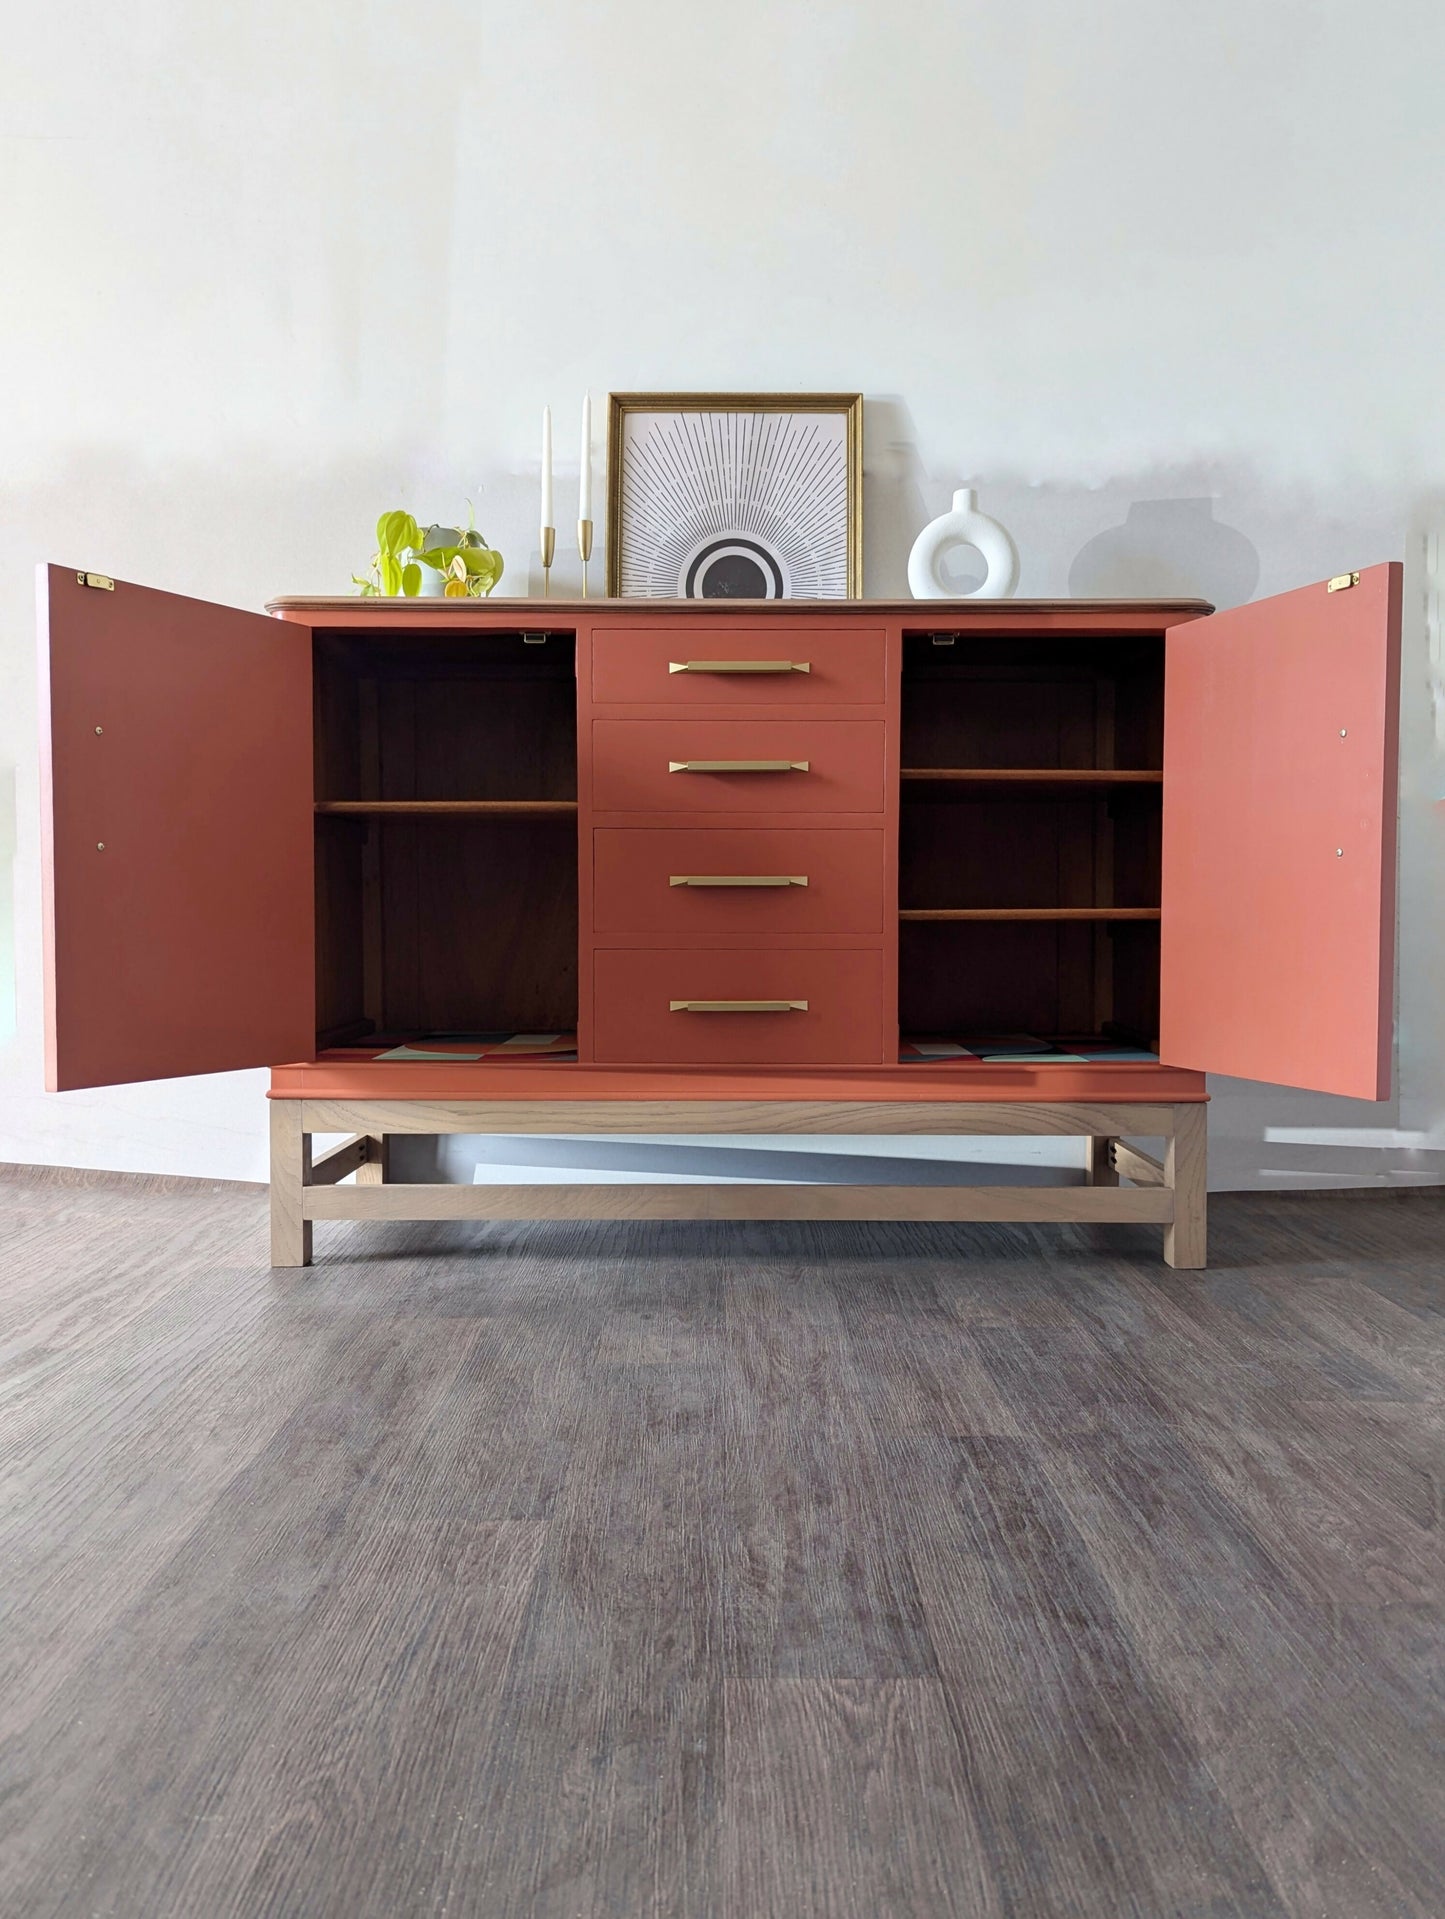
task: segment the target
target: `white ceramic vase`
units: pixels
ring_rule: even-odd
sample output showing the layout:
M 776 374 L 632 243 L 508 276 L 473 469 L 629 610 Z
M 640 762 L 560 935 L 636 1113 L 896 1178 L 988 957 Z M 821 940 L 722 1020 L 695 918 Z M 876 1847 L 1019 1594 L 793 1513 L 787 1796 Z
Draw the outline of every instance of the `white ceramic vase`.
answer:
M 977 509 L 975 489 L 965 487 L 954 492 L 952 510 L 927 524 L 914 543 L 908 562 L 908 585 L 915 599 L 936 599 L 961 597 L 1006 598 L 1012 594 L 1018 578 L 1018 555 L 1006 528 Z M 985 580 L 968 594 L 961 594 L 940 576 L 939 563 L 946 550 L 958 545 L 970 545 L 979 552 L 987 568 Z

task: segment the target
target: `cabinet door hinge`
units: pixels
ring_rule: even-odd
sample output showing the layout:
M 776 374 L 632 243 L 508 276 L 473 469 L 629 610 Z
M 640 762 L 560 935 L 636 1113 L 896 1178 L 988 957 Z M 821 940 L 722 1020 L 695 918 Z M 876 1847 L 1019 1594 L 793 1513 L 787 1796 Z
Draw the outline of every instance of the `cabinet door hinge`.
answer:
M 1357 570 L 1331 578 L 1327 584 L 1327 591 L 1332 593 L 1359 585 L 1360 574 Z
M 91 572 L 77 572 L 77 582 L 83 586 L 94 589 L 114 592 L 115 584 L 113 580 L 106 576 Z

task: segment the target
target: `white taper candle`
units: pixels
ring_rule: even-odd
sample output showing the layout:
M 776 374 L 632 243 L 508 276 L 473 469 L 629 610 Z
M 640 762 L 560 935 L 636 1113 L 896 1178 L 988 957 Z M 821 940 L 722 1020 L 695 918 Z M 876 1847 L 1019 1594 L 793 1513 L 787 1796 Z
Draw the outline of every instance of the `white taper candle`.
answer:
M 590 520 L 592 516 L 592 481 L 591 450 L 592 428 L 590 392 L 584 394 L 582 409 L 581 442 L 581 452 L 578 520 Z
M 552 426 L 550 406 L 545 406 L 543 411 L 542 438 L 541 514 L 540 525 L 544 528 L 555 525 L 553 514 L 552 443 Z

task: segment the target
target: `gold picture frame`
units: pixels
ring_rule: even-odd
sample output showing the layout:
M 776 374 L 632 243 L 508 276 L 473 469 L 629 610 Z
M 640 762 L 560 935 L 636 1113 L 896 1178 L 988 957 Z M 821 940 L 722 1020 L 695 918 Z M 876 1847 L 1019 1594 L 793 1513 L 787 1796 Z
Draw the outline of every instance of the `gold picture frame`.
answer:
M 610 597 L 862 598 L 863 395 L 855 393 L 681 393 L 612 393 L 608 395 L 606 589 Z M 724 530 L 740 499 L 746 508 L 746 529 Z M 658 418 L 644 438 L 639 421 L 647 414 Z M 827 416 L 824 430 L 810 416 Z

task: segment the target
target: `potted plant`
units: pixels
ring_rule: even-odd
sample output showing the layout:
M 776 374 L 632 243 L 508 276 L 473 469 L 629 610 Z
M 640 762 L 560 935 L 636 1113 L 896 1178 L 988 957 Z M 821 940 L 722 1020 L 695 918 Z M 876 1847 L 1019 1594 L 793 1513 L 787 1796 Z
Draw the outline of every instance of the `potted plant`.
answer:
M 475 525 L 469 502 L 469 523 L 466 529 L 433 525 L 422 531 L 412 515 L 399 509 L 382 515 L 376 526 L 377 547 L 368 576 L 351 576 L 362 596 L 409 597 L 428 594 L 450 597 L 486 597 L 502 577 L 504 562 L 499 550 L 491 549 Z

